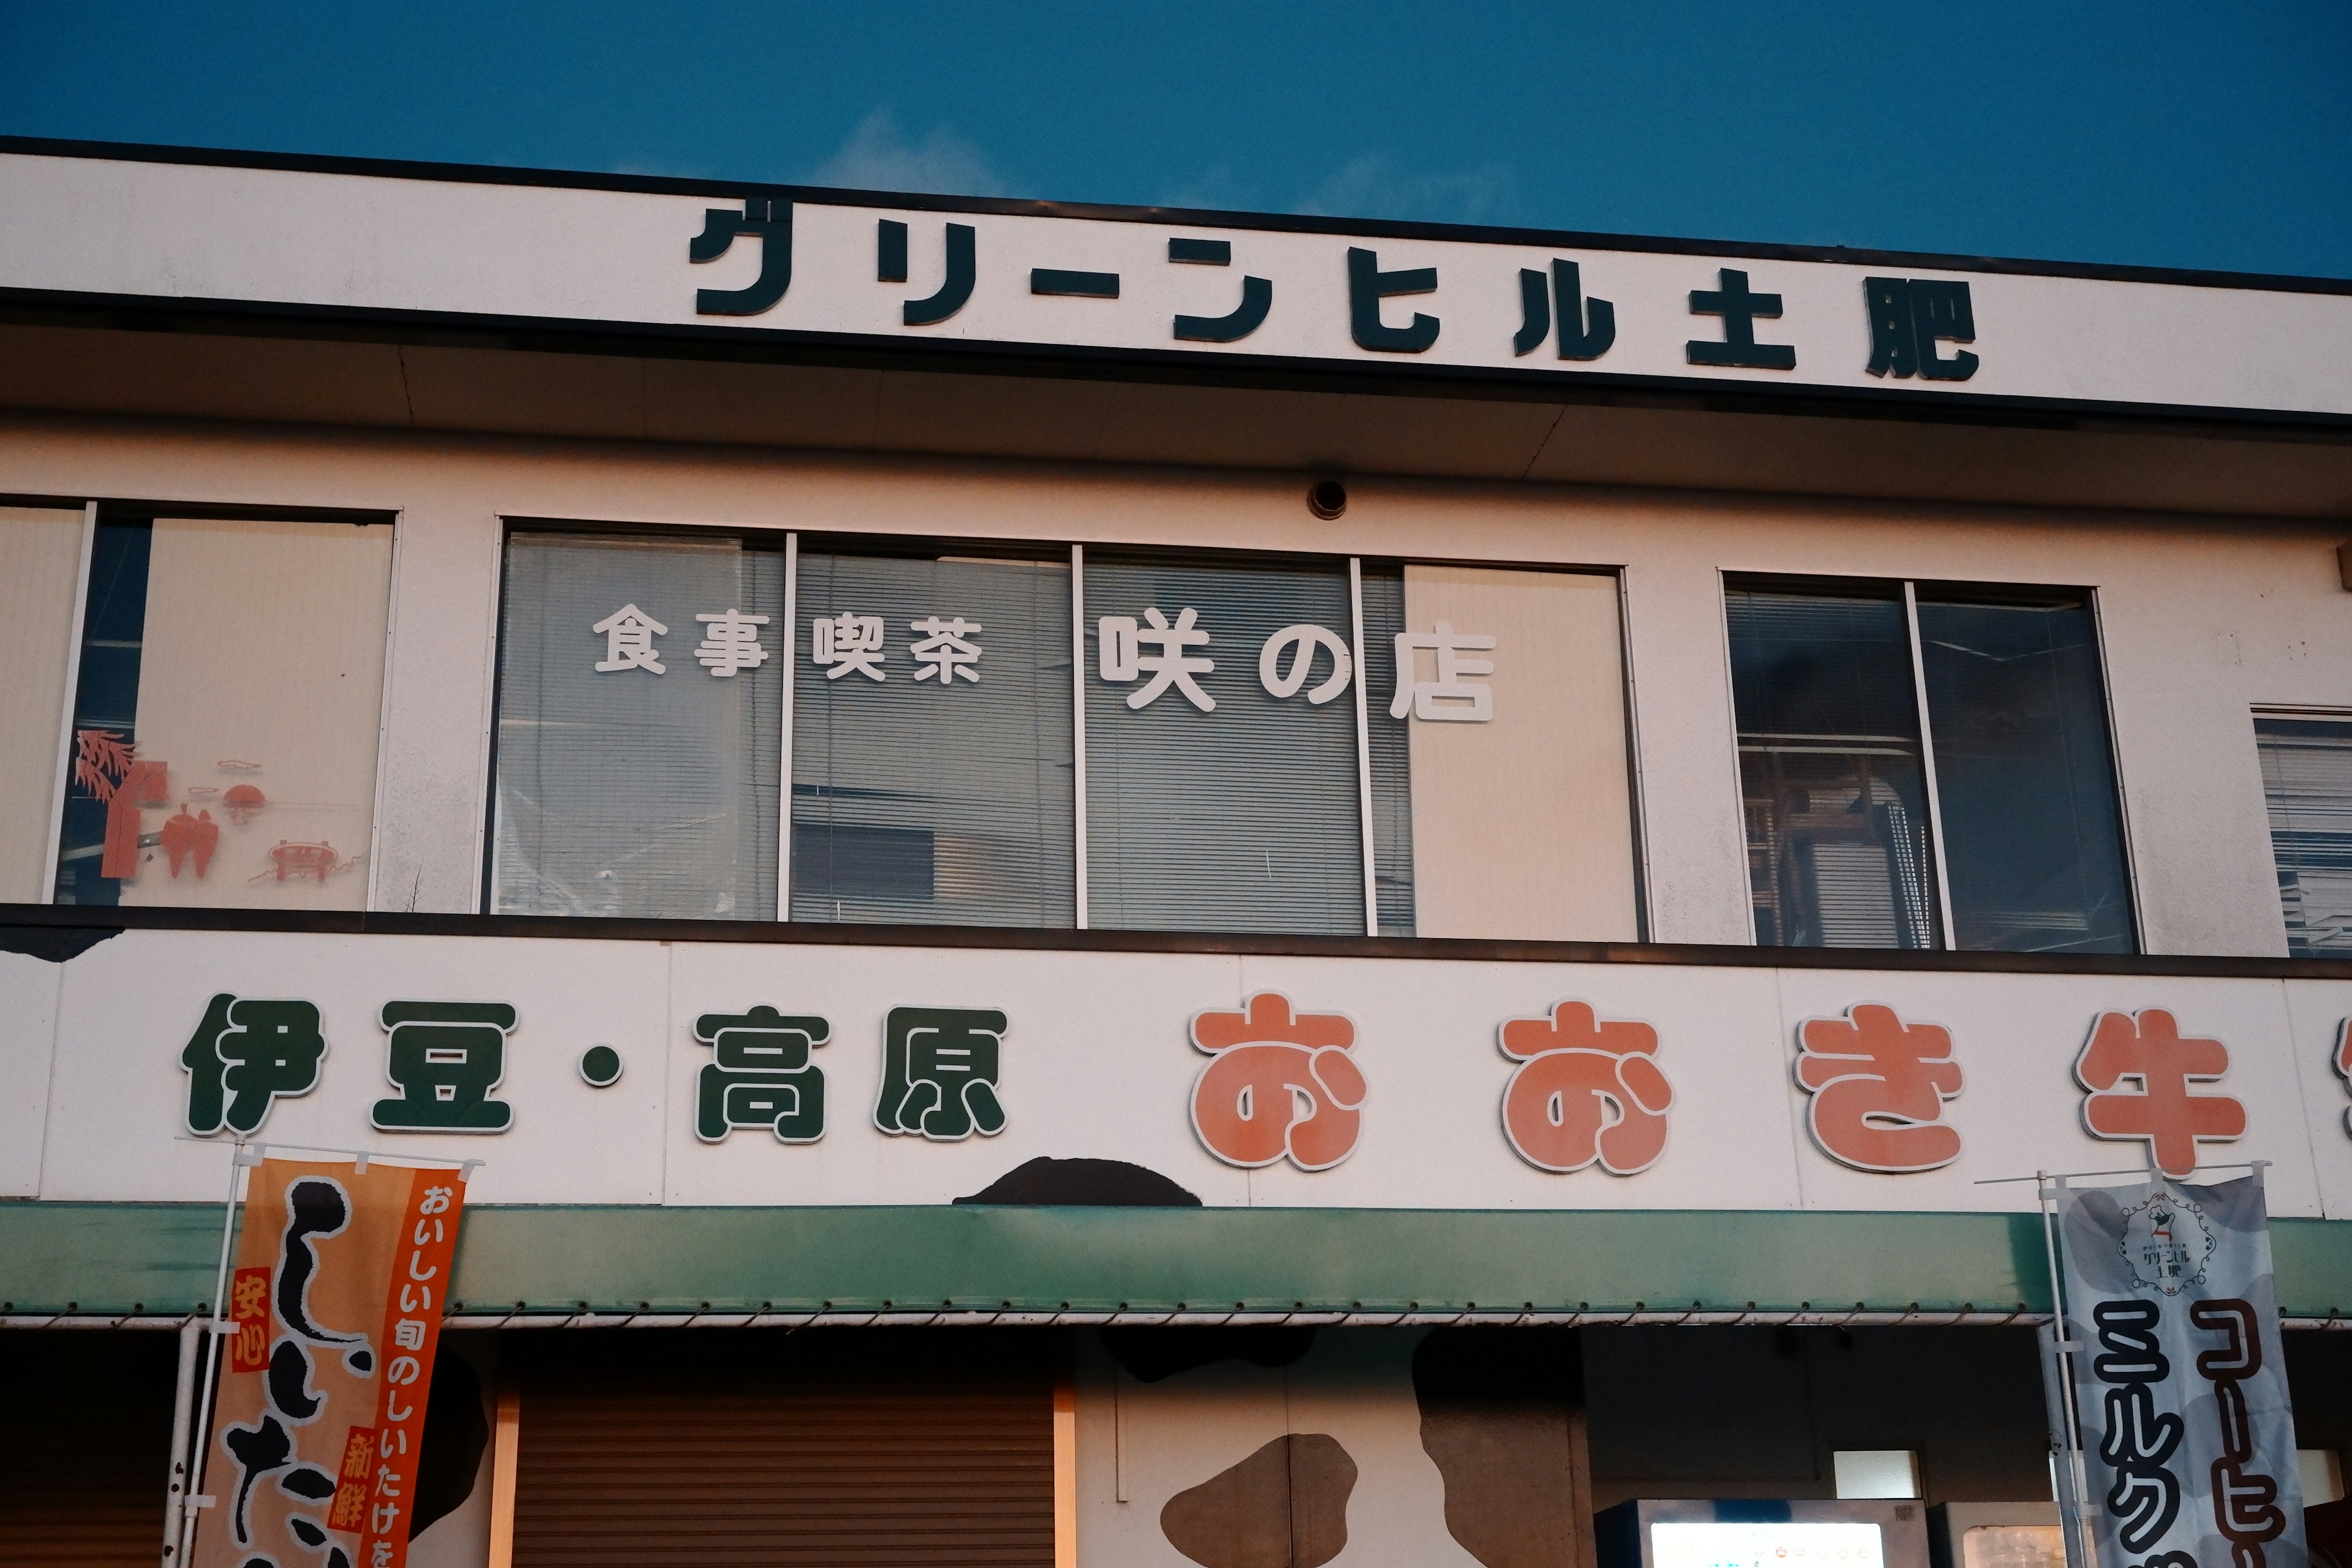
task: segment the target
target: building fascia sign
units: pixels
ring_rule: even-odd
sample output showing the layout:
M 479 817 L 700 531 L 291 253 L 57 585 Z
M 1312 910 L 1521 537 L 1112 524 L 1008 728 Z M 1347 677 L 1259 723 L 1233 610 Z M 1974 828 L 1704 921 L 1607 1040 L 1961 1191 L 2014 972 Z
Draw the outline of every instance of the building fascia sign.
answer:
M 1895 257 L 1465 228 L 1010 203 L 308 159 L 76 147 L 0 139 L 0 209 L 28 219 L 0 226 L 0 298 L 155 301 L 569 326 L 878 346 L 942 345 L 1065 356 L 1499 378 L 1762 388 L 2074 406 L 2125 406 L 2326 421 L 2352 419 L 2352 284 Z
M 79 1200 L 200 1199 L 218 1176 L 215 1142 L 241 1136 L 469 1157 L 496 1139 L 483 1202 L 925 1205 L 972 1194 L 1029 1159 L 1111 1158 L 1146 1166 L 1211 1204 L 1347 1207 L 1984 1210 L 2033 1200 L 1992 1180 L 2038 1169 L 2144 1163 L 2184 1179 L 2207 1162 L 2270 1161 L 2273 1205 L 2289 1215 L 2352 1217 L 2352 1142 L 2337 1062 L 2352 982 L 1115 953 L 311 933 L 125 931 L 62 965 L 0 953 L 0 1016 L 43 1022 L 20 1032 L 47 1095 L 0 1101 L 0 1146 L 37 1151 L 37 1169 L 7 1177 L 0 1195 Z

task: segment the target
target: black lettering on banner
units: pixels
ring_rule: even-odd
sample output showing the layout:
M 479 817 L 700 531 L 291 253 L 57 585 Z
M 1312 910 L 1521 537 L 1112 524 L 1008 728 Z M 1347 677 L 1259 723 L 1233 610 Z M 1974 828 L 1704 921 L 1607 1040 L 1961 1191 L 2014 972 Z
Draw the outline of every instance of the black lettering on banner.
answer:
M 2233 1568 L 2265 1568 L 2264 1544 L 2284 1532 L 2286 1516 L 2277 1505 L 2279 1485 L 2273 1477 L 2251 1468 L 2255 1446 L 2242 1384 L 2261 1373 L 2262 1354 L 2258 1321 L 2251 1304 L 2240 1298 L 2195 1302 L 2189 1310 L 2194 1327 L 2224 1335 L 2222 1346 L 2198 1355 L 2196 1371 L 2213 1384 L 2221 1454 L 2211 1466 L 2213 1509 L 2217 1529 L 2230 1542 Z
M 2152 1301 L 2123 1300 L 2097 1302 L 2092 1312 L 2100 1351 L 2092 1363 L 2095 1375 L 2110 1385 L 2105 1395 L 2105 1429 L 2099 1454 L 2116 1475 L 2105 1501 L 2116 1521 L 2121 1545 L 2132 1553 L 2146 1551 L 2168 1533 L 2179 1515 L 2180 1479 L 2166 1465 L 2180 1444 L 2185 1428 L 2179 1415 L 2157 1410 L 2152 1385 L 2167 1380 L 2171 1368 L 2156 1338 L 2162 1310 Z

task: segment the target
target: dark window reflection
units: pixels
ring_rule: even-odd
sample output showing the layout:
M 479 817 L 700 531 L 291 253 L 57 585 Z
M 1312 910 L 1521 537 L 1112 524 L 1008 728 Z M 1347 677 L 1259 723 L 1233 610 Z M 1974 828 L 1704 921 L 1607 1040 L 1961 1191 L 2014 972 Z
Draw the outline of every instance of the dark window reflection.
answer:
M 2111 747 L 2092 616 L 2084 603 L 1969 603 L 1922 592 L 1916 606 L 1957 947 L 1979 950 L 2128 953 L 2136 949 Z
M 1727 597 L 1756 939 L 1760 945 L 1924 948 L 1940 944 L 1908 627 L 1898 588 L 1864 586 L 1834 592 L 1735 584 Z

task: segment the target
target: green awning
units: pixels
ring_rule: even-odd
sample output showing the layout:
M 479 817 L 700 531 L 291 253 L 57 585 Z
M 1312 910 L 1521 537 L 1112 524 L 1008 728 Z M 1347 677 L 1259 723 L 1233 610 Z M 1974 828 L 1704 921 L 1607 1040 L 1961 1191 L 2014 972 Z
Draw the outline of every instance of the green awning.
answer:
M 674 1207 L 488 1206 L 468 1212 L 459 1247 L 455 1309 L 458 1313 L 689 1312 L 1350 1313 L 1539 1312 L 2047 1312 L 2049 1295 L 2041 1224 L 2034 1215 L 1686 1211 L 1651 1212 L 962 1206 Z M 220 1240 L 220 1208 L 203 1205 L 0 1203 L 0 1313 L 183 1314 L 210 1301 Z M 2292 1317 L 2352 1316 L 2352 1222 L 2280 1218 L 2273 1227 L 2282 1310 Z

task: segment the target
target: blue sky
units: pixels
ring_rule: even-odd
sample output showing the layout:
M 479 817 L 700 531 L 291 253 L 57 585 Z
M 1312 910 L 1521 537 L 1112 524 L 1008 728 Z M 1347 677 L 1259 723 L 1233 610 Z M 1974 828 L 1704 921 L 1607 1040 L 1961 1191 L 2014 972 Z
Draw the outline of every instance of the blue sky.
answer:
M 1176 5 L 664 3 L 159 4 L 0 0 L 0 132 L 37 135 L 1144 204 L 1163 204 L 2352 277 L 2352 5 L 2335 0 L 2242 4 L 1191 4 Z

